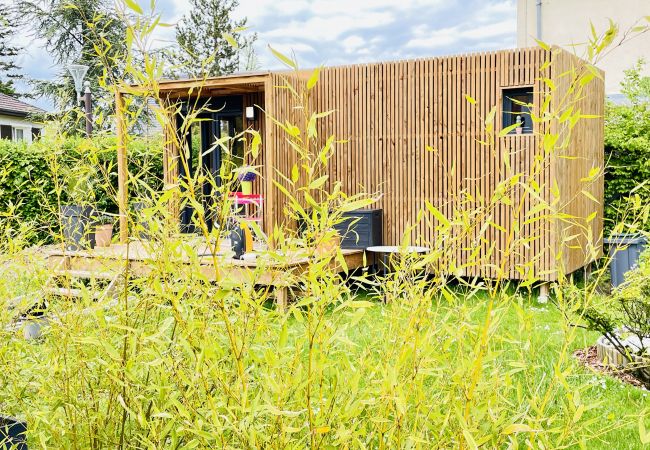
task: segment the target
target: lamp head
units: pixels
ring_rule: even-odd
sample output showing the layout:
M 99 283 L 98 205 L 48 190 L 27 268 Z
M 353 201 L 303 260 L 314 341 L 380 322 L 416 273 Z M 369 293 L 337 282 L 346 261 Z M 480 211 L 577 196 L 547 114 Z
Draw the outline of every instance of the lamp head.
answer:
M 77 94 L 78 100 L 80 100 L 81 96 L 82 87 L 84 78 L 89 68 L 88 66 L 80 64 L 72 64 L 67 67 L 70 74 L 73 79 L 75 87 L 75 90 Z

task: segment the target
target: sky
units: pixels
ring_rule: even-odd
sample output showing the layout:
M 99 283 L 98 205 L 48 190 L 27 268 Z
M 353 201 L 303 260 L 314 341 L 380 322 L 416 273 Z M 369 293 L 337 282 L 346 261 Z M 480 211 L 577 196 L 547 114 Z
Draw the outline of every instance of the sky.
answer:
M 250 31 L 258 34 L 256 49 L 261 69 L 274 69 L 282 66 L 268 51 L 268 45 L 284 53 L 294 53 L 301 67 L 310 67 L 402 59 L 516 47 L 516 0 L 241 0 L 235 14 L 236 18 L 247 17 Z M 51 79 L 59 70 L 39 41 L 29 37 L 29 29 L 20 34 L 19 43 L 27 48 L 19 61 L 30 78 Z M 189 10 L 190 0 L 158 0 L 157 8 L 165 22 L 175 23 Z M 173 40 L 173 28 L 159 35 L 160 45 Z M 47 100 L 38 99 L 31 102 L 47 109 L 52 109 Z

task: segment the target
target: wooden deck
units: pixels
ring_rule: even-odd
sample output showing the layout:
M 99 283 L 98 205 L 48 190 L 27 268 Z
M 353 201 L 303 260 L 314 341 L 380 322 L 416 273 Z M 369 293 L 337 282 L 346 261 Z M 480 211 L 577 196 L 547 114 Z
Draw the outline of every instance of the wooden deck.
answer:
M 175 264 L 186 265 L 189 270 L 195 267 L 200 271 L 200 275 L 207 281 L 218 281 L 226 285 L 251 284 L 274 287 L 278 309 L 286 309 L 290 288 L 298 284 L 301 278 L 309 268 L 310 260 L 305 254 L 295 253 L 286 255 L 279 260 L 261 251 L 256 261 L 245 261 L 234 259 L 230 251 L 223 247 L 214 255 L 204 247 L 187 251 L 181 249 L 163 257 Z M 154 272 L 157 264 L 163 256 L 162 251 L 150 243 L 135 240 L 125 244 L 113 245 L 107 248 L 97 248 L 90 250 L 70 251 L 51 247 L 45 250 L 48 266 L 54 272 L 62 267 L 73 273 L 97 274 L 104 278 L 111 274 L 129 273 L 131 277 L 145 277 Z M 342 249 L 342 254 L 348 271 L 364 266 L 363 251 Z M 331 269 L 345 271 L 339 262 L 333 259 L 329 264 Z

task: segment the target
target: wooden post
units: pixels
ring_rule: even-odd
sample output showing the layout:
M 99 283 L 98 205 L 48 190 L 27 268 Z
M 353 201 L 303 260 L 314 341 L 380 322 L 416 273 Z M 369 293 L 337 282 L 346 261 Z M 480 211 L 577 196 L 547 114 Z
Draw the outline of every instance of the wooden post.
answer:
M 268 244 L 270 249 L 275 249 L 275 243 L 273 237 L 273 230 L 275 223 L 275 206 L 274 191 L 275 187 L 273 183 L 275 164 L 275 154 L 276 147 L 273 141 L 275 134 L 275 129 L 276 125 L 270 120 L 268 114 L 275 114 L 274 96 L 275 94 L 274 83 L 270 77 L 264 84 L 264 94 L 265 98 L 264 102 L 265 112 L 263 120 L 265 121 L 265 136 L 263 137 L 264 165 L 262 168 L 262 174 L 266 184 L 264 204 L 264 225 L 269 240 Z
M 128 201 L 127 178 L 128 174 L 127 163 L 126 134 L 126 128 L 124 116 L 124 103 L 122 93 L 118 91 L 116 93 L 116 113 L 117 153 L 118 179 L 118 200 L 119 214 L 120 236 L 120 243 L 125 244 L 128 239 Z
M 180 152 L 177 134 L 178 133 L 176 119 L 171 106 L 167 103 L 162 104 L 165 110 L 165 122 L 163 130 L 164 141 L 163 156 L 163 170 L 165 189 L 171 189 L 179 183 L 179 168 Z M 174 192 L 167 204 L 167 210 L 169 214 L 170 228 L 178 232 L 180 229 L 180 199 L 178 193 Z
M 288 304 L 289 290 L 288 286 L 281 286 L 279 285 L 274 288 L 277 307 L 278 311 L 282 313 L 286 312 Z
M 539 289 L 538 302 L 541 303 L 545 303 L 548 301 L 549 295 L 549 289 L 550 283 L 548 282 L 543 282 L 539 285 Z

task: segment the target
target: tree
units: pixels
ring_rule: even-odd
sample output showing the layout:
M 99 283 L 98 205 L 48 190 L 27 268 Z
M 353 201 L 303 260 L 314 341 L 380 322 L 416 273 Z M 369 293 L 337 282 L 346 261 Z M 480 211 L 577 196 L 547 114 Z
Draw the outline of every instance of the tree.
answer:
M 180 20 L 176 28 L 176 37 L 179 47 L 173 56 L 175 68 L 174 72 L 192 77 L 215 76 L 233 73 L 239 69 L 241 65 L 242 48 L 245 58 L 247 67 L 254 58 L 251 54 L 256 35 L 246 38 L 241 33 L 246 24 L 247 19 L 235 20 L 230 16 L 238 4 L 238 0 L 191 0 L 191 12 Z
M 74 84 L 66 68 L 68 64 L 79 63 L 90 66 L 86 78 L 90 82 L 96 105 L 101 104 L 110 105 L 114 99 L 101 87 L 120 79 L 123 69 L 122 56 L 125 52 L 125 25 L 119 16 L 112 0 L 18 0 L 15 5 L 14 12 L 33 32 L 34 36 L 43 40 L 47 49 L 61 69 L 56 80 L 50 81 L 37 80 L 33 82 L 34 90 L 37 95 L 49 97 L 61 111 L 72 110 L 78 111 Z
M 0 13 L 0 93 L 13 96 L 18 95 L 15 89 L 14 81 L 22 78 L 22 74 L 19 73 L 20 67 L 14 59 L 19 55 L 21 48 L 10 43 L 10 41 L 14 34 L 15 30 L 5 13 Z

